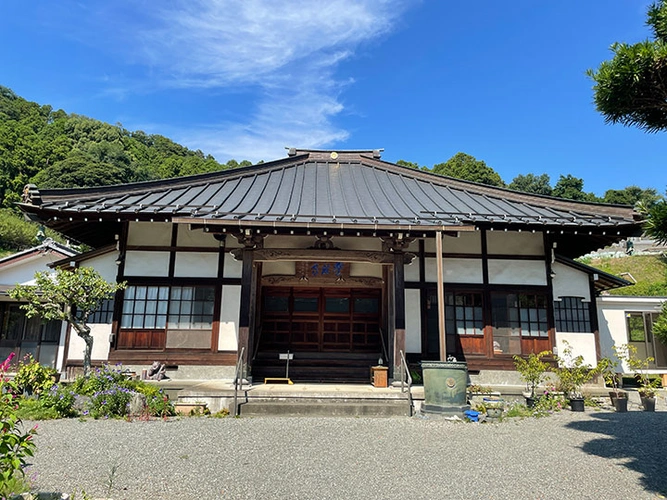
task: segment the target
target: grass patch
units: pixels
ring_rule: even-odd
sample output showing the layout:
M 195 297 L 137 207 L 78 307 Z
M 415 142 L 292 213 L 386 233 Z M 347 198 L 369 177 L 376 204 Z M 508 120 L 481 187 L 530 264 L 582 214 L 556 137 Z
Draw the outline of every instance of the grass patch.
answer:
M 632 256 L 613 258 L 609 257 L 586 259 L 585 263 L 613 275 L 632 281 L 632 277 L 638 282 L 634 285 L 612 290 L 608 293 L 615 295 L 650 296 L 667 296 L 667 259 L 658 255 L 636 255 Z
M 47 420 L 60 418 L 58 411 L 53 407 L 44 406 L 40 400 L 31 398 L 20 398 L 18 401 L 18 409 L 16 410 L 16 414 L 19 419 L 26 420 Z

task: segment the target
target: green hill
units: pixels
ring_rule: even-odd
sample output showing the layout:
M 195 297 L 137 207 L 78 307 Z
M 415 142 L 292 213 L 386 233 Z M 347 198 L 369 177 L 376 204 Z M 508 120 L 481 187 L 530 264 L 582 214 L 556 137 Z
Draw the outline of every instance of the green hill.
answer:
M 667 258 L 661 255 L 635 255 L 631 256 L 614 258 L 608 257 L 579 259 L 584 263 L 590 265 L 603 271 L 623 278 L 629 281 L 637 281 L 634 285 L 610 291 L 611 295 L 656 296 L 667 296 Z
M 43 105 L 25 100 L 6 87 L 0 86 L 0 250 L 17 250 L 34 244 L 37 227 L 23 222 L 19 214 L 15 212 L 14 203 L 19 201 L 24 186 L 31 182 L 42 188 L 83 187 L 116 184 L 189 175 L 248 165 L 249 161 L 221 163 L 200 151 L 193 151 L 163 136 L 127 130 L 120 124 L 112 125 L 90 118 L 53 109 L 50 105 Z

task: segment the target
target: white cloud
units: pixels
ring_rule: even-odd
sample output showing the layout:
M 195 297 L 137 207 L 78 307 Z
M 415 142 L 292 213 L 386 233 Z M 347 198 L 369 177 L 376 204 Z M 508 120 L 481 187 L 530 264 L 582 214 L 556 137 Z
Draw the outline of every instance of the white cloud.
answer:
M 342 89 L 350 81 L 336 77 L 335 72 L 339 62 L 353 55 L 360 44 L 374 40 L 388 32 L 408 0 L 333 0 L 326 2 L 314 0 L 180 0 L 153 12 L 158 25 L 135 31 L 134 57 L 150 67 L 163 85 L 179 88 L 259 88 L 246 123 L 228 123 L 208 124 L 197 130 L 190 129 L 176 134 L 176 138 L 189 146 L 213 154 L 220 160 L 231 159 L 269 160 L 284 155 L 284 146 L 325 147 L 348 137 L 348 132 L 335 126 L 332 120 L 344 108 L 338 97 Z
M 347 53 L 361 42 L 377 37 L 388 30 L 397 11 L 397 0 L 335 0 L 324 2 L 313 0 L 278 1 L 274 0 L 181 0 L 155 13 L 162 26 L 141 33 L 146 57 L 154 64 L 171 72 L 176 83 L 218 86 L 238 82 L 260 82 L 296 61 L 312 58 L 319 61 L 336 62 L 341 53 Z

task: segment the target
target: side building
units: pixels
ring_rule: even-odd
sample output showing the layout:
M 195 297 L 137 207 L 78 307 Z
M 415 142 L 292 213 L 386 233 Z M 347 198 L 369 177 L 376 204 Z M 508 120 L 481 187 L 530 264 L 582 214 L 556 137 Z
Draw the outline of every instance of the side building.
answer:
M 20 303 L 10 298 L 8 292 L 18 284 L 29 285 L 34 283 L 34 274 L 39 271 L 50 271 L 49 266 L 58 261 L 71 258 L 79 254 L 75 250 L 47 238 L 43 243 L 32 248 L 12 254 L 0 259 L 0 361 L 5 360 L 13 351 L 16 355 L 15 363 L 29 355 L 43 364 L 60 370 L 63 366 L 66 331 L 66 325 L 59 321 L 43 322 L 39 317 L 27 319 Z
M 380 359 L 395 372 L 405 352 L 410 363 L 450 355 L 467 362 L 472 373 L 497 379 L 513 370 L 512 355 L 557 349 L 564 339 L 594 364 L 600 351 L 595 297 L 603 290 L 626 285 L 626 281 L 574 262 L 573 258 L 640 232 L 640 226 L 632 207 L 584 203 L 521 193 L 421 172 L 382 161 L 379 151 L 317 151 L 292 149 L 287 158 L 255 166 L 181 178 L 99 188 L 46 190 L 27 185 L 21 207 L 29 216 L 97 250 L 58 265 L 91 265 L 110 280 L 126 281 L 128 286 L 97 317 L 94 361 L 120 362 L 140 369 L 156 360 L 167 363 L 169 375 L 176 378 L 231 378 L 239 354 L 250 378 L 283 375 L 285 366 L 279 355 L 291 352 L 290 375 L 296 381 L 368 381 L 368 368 Z M 445 336 L 438 327 L 438 286 L 444 287 Z M 72 335 L 66 365 L 81 363 Z M 443 280 L 438 277 L 438 258 L 443 262 Z

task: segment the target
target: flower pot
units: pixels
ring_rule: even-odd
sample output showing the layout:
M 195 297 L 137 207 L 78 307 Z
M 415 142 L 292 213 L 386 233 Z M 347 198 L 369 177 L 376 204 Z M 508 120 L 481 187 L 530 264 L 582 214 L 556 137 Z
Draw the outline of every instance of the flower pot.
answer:
M 627 409 L 628 401 L 627 397 L 620 397 L 616 398 L 613 398 L 612 403 L 613 404 L 616 411 L 617 412 L 627 412 Z
M 501 407 L 487 407 L 486 410 L 487 417 L 492 418 L 499 418 L 502 416 L 504 409 Z
M 525 397 L 526 405 L 529 408 L 533 408 L 535 405 L 538 399 L 537 397 Z
M 627 398 L 627 392 L 619 390 L 617 391 L 609 391 L 609 396 L 612 402 L 612 406 L 614 404 L 614 400 L 620 398 Z
M 574 399 L 570 399 L 569 402 L 571 409 L 571 411 L 576 412 L 584 412 L 585 410 L 584 399 L 580 399 L 576 398 Z
M 644 411 L 654 412 L 655 410 L 656 397 L 647 397 L 641 396 L 641 401 Z

